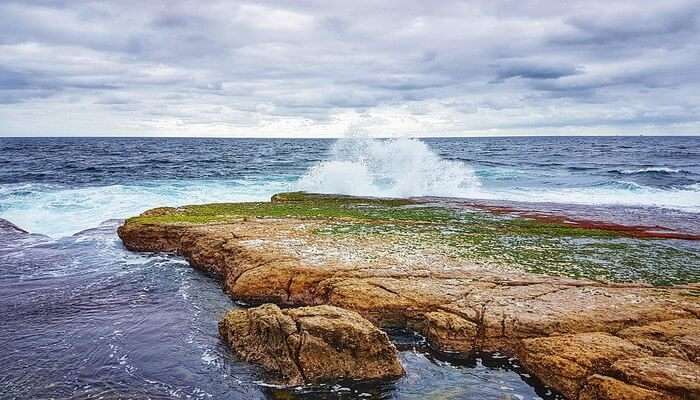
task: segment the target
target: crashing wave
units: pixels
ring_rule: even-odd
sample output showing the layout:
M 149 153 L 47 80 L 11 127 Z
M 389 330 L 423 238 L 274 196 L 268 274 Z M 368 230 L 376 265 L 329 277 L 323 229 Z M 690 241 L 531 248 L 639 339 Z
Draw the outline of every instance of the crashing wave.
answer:
M 443 159 L 422 141 L 414 139 L 400 139 L 386 140 L 353 138 L 340 140 L 332 147 L 330 159 L 319 163 L 308 170 L 297 183 L 297 189 L 311 192 L 390 197 L 425 196 L 466 197 L 474 197 L 479 195 L 481 183 L 470 166 L 462 162 Z

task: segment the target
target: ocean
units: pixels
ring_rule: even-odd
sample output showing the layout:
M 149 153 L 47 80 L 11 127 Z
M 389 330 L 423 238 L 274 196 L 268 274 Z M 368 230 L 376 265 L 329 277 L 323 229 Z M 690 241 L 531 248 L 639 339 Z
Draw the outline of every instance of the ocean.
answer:
M 278 399 L 371 398 L 393 399 L 454 398 L 505 399 L 550 399 L 558 397 L 522 371 L 515 360 L 496 354 L 483 354 L 468 360 L 455 360 L 429 352 L 421 338 L 407 332 L 392 332 L 408 374 L 398 381 L 378 384 L 345 383 L 290 389 L 272 387 L 261 381 L 255 367 L 235 360 L 217 337 L 216 322 L 226 310 L 237 306 L 214 279 L 194 270 L 177 256 L 128 253 L 114 233 L 121 219 L 157 206 L 214 202 L 267 200 L 275 192 L 298 190 L 390 197 L 441 196 L 498 201 L 573 205 L 594 214 L 614 209 L 617 216 L 644 214 L 651 223 L 687 224 L 688 231 L 700 231 L 700 137 L 521 137 L 370 140 L 361 138 L 337 140 L 294 139 L 60 138 L 0 138 L 0 216 L 32 234 L 26 236 L 0 224 L 0 342 L 4 344 L 0 357 L 0 398 L 184 398 Z

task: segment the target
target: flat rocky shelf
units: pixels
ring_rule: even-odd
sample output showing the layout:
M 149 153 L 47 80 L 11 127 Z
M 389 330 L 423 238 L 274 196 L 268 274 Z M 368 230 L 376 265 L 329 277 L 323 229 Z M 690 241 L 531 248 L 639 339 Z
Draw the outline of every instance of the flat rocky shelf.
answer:
M 379 327 L 399 327 L 420 332 L 435 350 L 468 356 L 478 351 L 496 351 L 517 357 L 527 370 L 570 399 L 700 399 L 700 288 L 698 284 L 699 255 L 680 246 L 660 245 L 668 240 L 635 237 L 612 231 L 464 209 L 447 201 L 380 199 L 293 193 L 274 195 L 271 202 L 218 204 L 154 209 L 126 221 L 117 233 L 130 250 L 176 252 L 184 256 L 192 266 L 219 276 L 231 297 L 253 304 L 272 303 L 285 307 L 329 305 L 357 312 Z

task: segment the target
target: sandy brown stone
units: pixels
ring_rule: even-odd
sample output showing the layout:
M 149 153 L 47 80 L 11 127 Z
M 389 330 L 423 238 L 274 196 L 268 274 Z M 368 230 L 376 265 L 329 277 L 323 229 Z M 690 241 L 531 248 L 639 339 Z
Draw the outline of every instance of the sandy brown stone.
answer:
M 609 334 L 597 332 L 578 334 L 546 337 L 523 340 L 518 356 L 522 364 L 542 380 L 553 386 L 569 398 L 575 399 L 581 387 L 589 376 L 596 374 L 607 374 L 616 360 L 649 355 L 647 351 L 625 340 Z
M 649 349 L 657 356 L 665 356 L 674 357 L 696 362 L 700 361 L 700 319 L 678 319 L 676 320 L 662 321 L 643 326 L 635 327 L 631 327 L 618 332 L 618 336 L 622 337 L 642 347 Z
M 597 375 L 592 375 L 587 380 L 578 397 L 578 400 L 681 400 L 681 398 L 676 396 L 628 384 L 619 380 L 607 376 Z
M 444 311 L 428 312 L 424 316 L 425 319 L 422 331 L 428 341 L 433 347 L 442 351 L 463 353 L 467 353 L 472 351 L 476 345 L 476 341 L 479 334 L 478 325 L 461 316 Z
M 690 363 L 698 360 L 700 302 L 696 286 L 657 288 L 644 284 L 614 284 L 539 275 L 462 261 L 433 252 L 428 248 L 414 248 L 388 238 L 380 242 L 361 236 L 325 236 L 312 233 L 334 222 L 318 220 L 252 218 L 207 225 L 168 225 L 126 224 L 119 228 L 119 234 L 128 249 L 143 251 L 175 251 L 186 257 L 193 266 L 220 276 L 228 293 L 234 298 L 252 303 L 272 303 L 288 306 L 331 305 L 355 311 L 377 325 L 406 327 L 423 333 L 434 349 L 451 352 L 498 351 L 520 357 L 527 368 L 547 384 L 575 399 L 589 377 L 596 374 L 611 376 L 611 364 L 620 360 L 650 356 L 663 356 Z M 644 386 L 667 394 L 692 392 L 692 387 Z M 634 386 L 643 379 L 634 374 L 613 376 L 624 384 Z M 640 376 L 654 370 L 639 370 Z
M 245 360 L 261 365 L 279 381 L 286 384 L 297 384 L 345 379 L 388 379 L 400 377 L 403 373 L 396 349 L 385 334 L 357 313 L 331 306 L 304 307 L 284 310 L 273 304 L 267 304 L 251 309 L 230 311 L 219 324 L 220 334 L 235 353 Z
M 672 357 L 644 357 L 621 360 L 613 364 L 612 368 L 615 375 L 633 384 L 640 386 L 661 390 L 676 394 L 684 399 L 700 399 L 700 366 L 695 363 Z

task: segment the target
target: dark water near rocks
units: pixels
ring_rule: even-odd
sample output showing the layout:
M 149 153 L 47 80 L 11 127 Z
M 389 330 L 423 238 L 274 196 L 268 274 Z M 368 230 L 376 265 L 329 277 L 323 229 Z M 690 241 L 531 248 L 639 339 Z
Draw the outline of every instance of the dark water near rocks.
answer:
M 6 228 L 0 233 L 0 318 L 0 343 L 4 344 L 0 357 L 0 399 L 55 398 L 59 399 L 122 398 L 151 399 L 348 399 L 352 398 L 383 399 L 512 399 L 553 398 L 546 389 L 538 386 L 519 370 L 512 360 L 492 355 L 459 362 L 436 358 L 424 349 L 419 338 L 407 333 L 397 333 L 393 335 L 400 348 L 407 376 L 395 382 L 362 384 L 356 383 L 287 389 L 266 386 L 255 367 L 234 359 L 218 337 L 217 322 L 228 309 L 237 306 L 224 293 L 214 279 L 194 270 L 178 257 L 132 253 L 124 249 L 114 233 L 119 221 L 108 221 L 98 227 L 56 240 L 42 236 L 16 233 Z
M 332 160 L 310 184 L 321 185 L 344 176 L 353 179 L 366 169 L 381 179 L 350 182 L 381 194 L 441 195 L 440 188 L 425 181 L 438 178 L 427 171 L 443 168 L 457 174 L 474 174 L 449 190 L 450 195 L 521 201 L 565 201 L 593 205 L 636 205 L 651 210 L 649 218 L 663 220 L 664 214 L 695 215 L 700 209 L 700 138 L 501 138 L 428 140 L 428 146 L 413 142 L 402 144 L 403 154 L 380 143 L 372 143 L 367 157 L 330 150 L 334 142 L 319 140 L 131 139 L 0 139 L 0 215 L 33 234 L 24 234 L 0 223 L 0 399 L 66 398 L 299 399 L 369 398 L 396 399 L 551 399 L 556 396 L 520 371 L 515 361 L 496 355 L 483 355 L 472 360 L 450 360 L 430 354 L 417 337 L 405 332 L 392 332 L 408 374 L 395 382 L 279 389 L 265 385 L 256 367 L 234 360 L 218 338 L 216 323 L 226 310 L 236 306 L 214 279 L 194 270 L 178 257 L 127 252 L 114 234 L 120 219 L 154 206 L 216 201 L 261 200 L 275 192 L 297 188 L 300 177 L 320 160 Z M 401 186 L 403 168 L 412 164 L 428 165 L 424 170 L 408 171 L 413 187 Z

